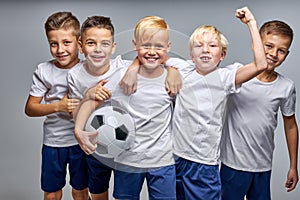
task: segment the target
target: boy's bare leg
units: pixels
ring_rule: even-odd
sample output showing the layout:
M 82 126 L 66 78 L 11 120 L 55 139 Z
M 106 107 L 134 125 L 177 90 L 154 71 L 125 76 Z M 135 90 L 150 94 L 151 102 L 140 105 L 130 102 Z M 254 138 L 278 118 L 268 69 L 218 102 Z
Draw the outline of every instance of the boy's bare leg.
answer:
M 72 188 L 72 195 L 74 200 L 87 200 L 89 199 L 88 188 L 86 188 L 82 190 L 76 190 Z

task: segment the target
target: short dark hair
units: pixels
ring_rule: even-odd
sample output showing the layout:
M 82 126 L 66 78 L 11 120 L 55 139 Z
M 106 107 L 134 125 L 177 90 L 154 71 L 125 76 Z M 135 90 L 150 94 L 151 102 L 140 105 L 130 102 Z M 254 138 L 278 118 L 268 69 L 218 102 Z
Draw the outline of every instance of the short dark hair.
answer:
M 92 17 L 88 17 L 83 23 L 81 27 L 81 34 L 85 34 L 83 33 L 88 29 L 93 27 L 102 28 L 109 30 L 111 33 L 113 41 L 114 41 L 114 27 L 112 23 L 110 18 L 109 17 L 101 16 L 90 16 Z

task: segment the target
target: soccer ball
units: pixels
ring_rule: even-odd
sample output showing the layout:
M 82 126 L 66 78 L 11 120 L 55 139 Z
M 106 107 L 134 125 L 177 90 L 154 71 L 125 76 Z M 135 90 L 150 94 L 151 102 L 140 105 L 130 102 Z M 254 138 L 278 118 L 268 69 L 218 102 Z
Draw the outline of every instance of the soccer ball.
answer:
M 122 152 L 129 149 L 132 145 L 134 141 L 135 135 L 135 129 L 134 122 L 130 115 L 125 111 L 119 107 L 113 106 L 104 106 L 97 109 L 92 113 L 87 121 L 85 128 L 86 131 L 93 132 L 97 131 L 98 133 L 97 140 L 98 146 L 95 152 L 96 156 L 107 158 L 113 158 L 117 156 Z

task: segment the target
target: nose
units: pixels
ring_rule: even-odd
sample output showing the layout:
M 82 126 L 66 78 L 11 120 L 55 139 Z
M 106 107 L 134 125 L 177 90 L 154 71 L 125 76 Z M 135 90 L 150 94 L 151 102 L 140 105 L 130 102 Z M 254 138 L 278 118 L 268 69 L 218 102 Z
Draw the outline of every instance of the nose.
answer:
M 209 48 L 208 45 L 204 44 L 202 47 L 202 51 L 206 53 L 209 52 Z
M 97 52 L 101 52 L 102 50 L 101 44 L 97 44 L 99 45 L 96 45 L 95 50 Z
M 65 49 L 64 45 L 60 45 L 59 43 L 57 50 L 58 53 L 62 53 L 66 50 Z
M 277 53 L 278 51 L 276 49 L 272 48 L 273 49 L 269 49 L 267 53 L 273 57 L 277 57 Z
M 151 55 L 155 55 L 156 53 L 155 47 L 153 46 L 151 46 L 148 51 L 148 54 Z

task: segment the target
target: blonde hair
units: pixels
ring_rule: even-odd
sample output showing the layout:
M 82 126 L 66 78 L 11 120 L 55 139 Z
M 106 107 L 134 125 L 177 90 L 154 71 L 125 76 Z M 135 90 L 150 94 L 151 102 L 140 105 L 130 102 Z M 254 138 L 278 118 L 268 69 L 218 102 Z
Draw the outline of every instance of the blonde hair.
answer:
M 163 18 L 156 16 L 147 16 L 143 18 L 136 24 L 134 32 L 134 37 L 136 41 L 139 41 L 145 33 L 147 31 L 148 34 L 149 32 L 150 31 L 151 31 L 151 35 L 153 35 L 162 30 L 166 31 L 169 36 L 169 27 L 168 25 Z
M 216 35 L 216 36 L 218 40 L 221 44 L 222 48 L 222 51 L 226 53 L 227 51 L 228 42 L 225 36 L 215 27 L 211 25 L 204 25 L 202 26 L 201 26 L 196 29 L 195 30 L 190 37 L 189 44 L 190 51 L 192 50 L 192 46 L 193 47 L 196 40 L 196 38 L 202 38 L 204 33 L 210 33 Z

